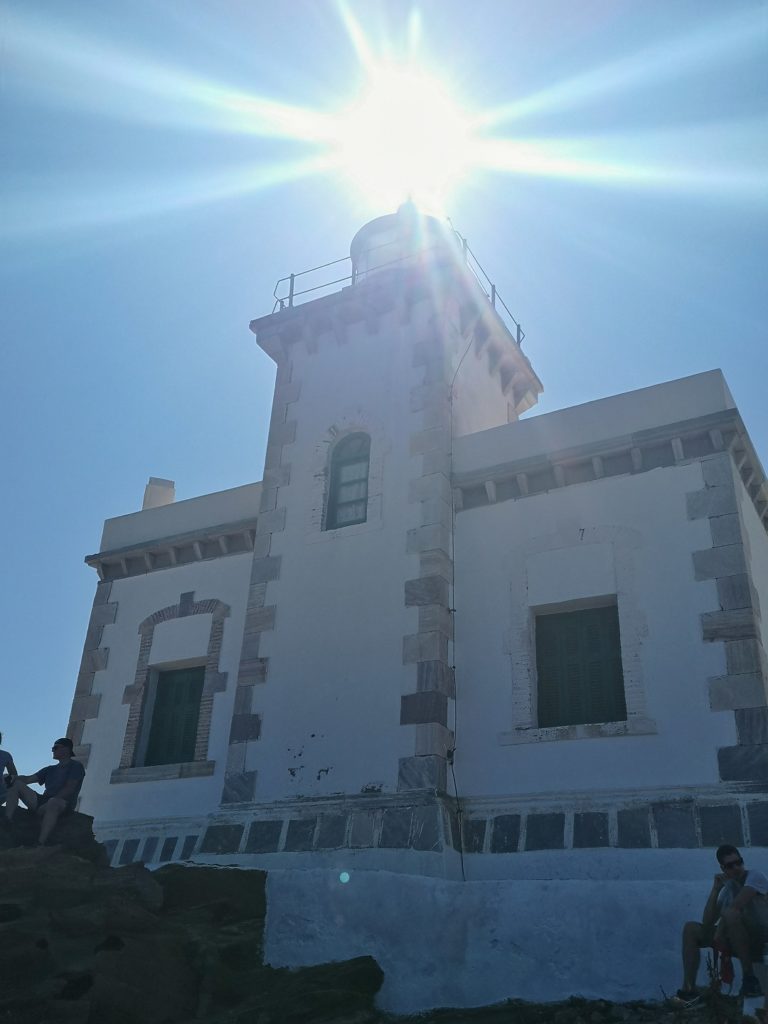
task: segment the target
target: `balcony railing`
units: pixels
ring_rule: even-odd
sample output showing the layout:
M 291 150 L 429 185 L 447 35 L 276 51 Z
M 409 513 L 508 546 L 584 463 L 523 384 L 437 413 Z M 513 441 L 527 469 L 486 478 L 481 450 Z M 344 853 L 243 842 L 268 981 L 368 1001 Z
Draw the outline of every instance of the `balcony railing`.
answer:
M 304 271 L 291 274 L 278 280 L 273 291 L 275 301 L 273 312 L 293 307 L 313 297 L 329 293 L 337 288 L 354 286 L 374 272 L 395 267 L 400 264 L 418 262 L 437 249 L 444 250 L 444 246 L 431 245 L 407 252 L 392 259 L 376 263 L 373 269 L 357 273 L 349 255 Z M 475 279 L 485 297 L 521 347 L 525 334 L 520 324 L 513 315 L 469 246 L 467 240 L 451 225 L 463 261 Z M 366 250 L 367 256 L 376 251 L 397 246 L 402 251 L 402 241 L 396 240 Z

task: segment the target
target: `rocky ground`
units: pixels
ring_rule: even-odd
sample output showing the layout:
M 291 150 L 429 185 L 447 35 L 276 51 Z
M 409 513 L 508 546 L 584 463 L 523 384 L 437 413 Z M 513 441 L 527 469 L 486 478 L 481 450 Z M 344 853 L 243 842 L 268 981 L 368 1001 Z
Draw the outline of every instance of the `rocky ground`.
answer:
M 262 963 L 262 941 L 265 911 L 265 874 L 256 871 L 168 866 L 150 873 L 141 865 L 109 869 L 104 850 L 93 838 L 90 818 L 73 814 L 56 832 L 57 847 L 35 848 L 36 828 L 32 818 L 19 811 L 12 830 L 0 826 L 0 1024 L 314 1024 L 642 1024 L 655 1021 L 670 1024 L 723 1024 L 743 1018 L 736 1000 L 708 999 L 693 1011 L 653 1003 L 616 1004 L 578 999 L 552 1004 L 509 1003 L 473 1010 L 441 1010 L 413 1017 L 391 1017 L 375 1010 L 374 998 L 384 978 L 381 970 L 370 957 L 294 971 L 272 969 Z

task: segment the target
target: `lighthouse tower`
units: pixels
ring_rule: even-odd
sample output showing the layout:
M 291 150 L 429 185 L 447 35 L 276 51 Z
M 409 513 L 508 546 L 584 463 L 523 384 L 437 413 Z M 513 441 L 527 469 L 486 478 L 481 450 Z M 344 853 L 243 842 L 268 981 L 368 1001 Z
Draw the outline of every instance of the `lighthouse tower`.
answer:
M 405 799 L 445 794 L 453 742 L 453 506 L 451 488 L 452 443 L 458 437 L 508 423 L 535 402 L 542 387 L 520 347 L 521 329 L 500 314 L 494 286 L 484 287 L 469 265 L 466 244 L 450 227 L 407 204 L 395 214 L 374 219 L 357 233 L 351 244 L 351 277 L 342 289 L 315 298 L 303 293 L 302 276 L 290 276 L 280 308 L 250 324 L 260 346 L 276 362 L 277 370 L 223 804 L 363 796 L 367 815 L 376 796 L 395 812 Z M 438 840 L 434 819 L 428 841 Z

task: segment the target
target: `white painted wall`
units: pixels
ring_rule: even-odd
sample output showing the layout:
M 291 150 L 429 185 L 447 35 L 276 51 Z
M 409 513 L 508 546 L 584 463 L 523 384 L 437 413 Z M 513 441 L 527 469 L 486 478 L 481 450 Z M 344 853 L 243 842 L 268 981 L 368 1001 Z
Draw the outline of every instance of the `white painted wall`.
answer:
M 571 486 L 535 496 L 458 513 L 455 544 L 455 657 L 457 668 L 457 736 L 456 775 L 462 796 L 485 796 L 715 785 L 718 780 L 716 748 L 736 743 L 733 715 L 709 711 L 706 678 L 725 672 L 723 645 L 702 643 L 699 613 L 717 608 L 715 583 L 694 581 L 691 552 L 712 546 L 708 520 L 687 520 L 685 493 L 704 487 L 699 462 Z M 508 744 L 503 737 L 517 725 L 514 695 L 535 663 L 534 647 L 526 663 L 525 647 L 532 644 L 529 608 L 617 592 L 625 674 L 640 680 L 645 693 L 647 716 L 656 722 L 657 734 Z
M 454 471 L 460 474 L 482 466 L 492 466 L 620 437 L 668 423 L 675 423 L 735 407 L 721 370 L 707 372 L 538 416 L 534 415 L 513 424 L 498 427 L 486 433 L 457 438 L 454 445 Z
M 219 807 L 244 623 L 244 618 L 252 556 L 247 553 L 151 573 L 113 582 L 110 599 L 118 602 L 116 622 L 103 628 L 102 647 L 110 648 L 107 668 L 95 674 L 93 692 L 102 694 L 99 716 L 86 722 L 83 742 L 92 746 L 81 796 L 81 810 L 96 817 L 100 824 L 126 819 L 194 815 L 213 812 Z M 231 606 L 231 616 L 226 619 L 219 668 L 228 674 L 226 691 L 215 694 L 208 757 L 217 762 L 214 776 L 151 782 L 110 784 L 111 772 L 119 766 L 129 709 L 122 701 L 125 686 L 134 682 L 139 648 L 138 626 L 146 617 L 167 606 L 177 604 L 181 593 L 195 592 L 195 600 L 215 598 Z M 193 660 L 204 662 L 212 617 L 206 614 L 171 620 L 155 627 L 150 662 L 152 666 L 169 668 Z
M 253 483 L 245 485 L 109 519 L 105 520 L 100 550 L 105 551 L 116 549 L 219 525 L 231 523 L 255 517 L 258 512 L 261 483 Z
M 686 493 L 704 487 L 700 466 L 695 463 L 577 485 L 459 513 L 456 526 L 456 594 L 457 736 L 456 775 L 461 796 L 492 799 L 580 793 L 639 792 L 717 786 L 716 748 L 736 743 L 733 715 L 709 711 L 706 679 L 725 672 L 723 645 L 702 643 L 699 614 L 717 607 L 715 584 L 694 581 L 691 552 L 711 546 L 708 521 L 686 519 Z M 276 606 L 275 629 L 263 633 L 260 655 L 269 659 L 268 682 L 255 688 L 253 710 L 262 716 L 262 740 L 250 746 L 246 769 L 257 771 L 257 802 L 396 790 L 398 759 L 414 754 L 414 728 L 399 725 L 401 694 L 413 692 L 415 667 L 402 665 L 402 637 L 418 630 L 418 609 L 404 607 L 404 581 L 418 575 L 418 557 L 405 551 L 407 531 L 419 525 L 419 505 L 409 501 L 408 482 L 421 473 L 421 457 L 410 456 L 410 436 L 423 425 L 410 410 L 410 390 L 422 375 L 413 366 L 412 340 L 430 327 L 430 306 L 422 301 L 406 326 L 391 312 L 376 335 L 353 324 L 343 345 L 327 335 L 312 352 L 303 344 L 292 347 L 293 375 L 302 389 L 288 416 L 297 420 L 296 441 L 283 449 L 292 474 L 278 496 L 286 508 L 286 530 L 273 535 L 270 554 L 282 556 L 281 577 L 267 586 L 267 604 Z M 116 624 L 105 628 L 101 646 L 110 648 L 108 669 L 95 675 L 94 692 L 103 694 L 100 716 L 86 723 L 84 742 L 93 746 L 82 806 L 102 823 L 172 814 L 193 817 L 218 810 L 252 557 L 245 553 L 114 582 L 111 596 L 119 605 Z M 229 604 L 220 669 L 229 674 L 227 691 L 215 696 L 209 757 L 217 762 L 211 778 L 109 785 L 110 773 L 119 763 L 128 711 L 122 690 L 135 679 L 139 622 L 188 591 Z M 535 686 L 530 609 L 617 593 L 627 685 L 634 687 L 642 735 L 519 743 L 521 678 Z M 731 401 L 719 370 L 691 378 L 456 439 L 459 469 L 468 471 L 574 441 L 580 443 L 728 407 Z M 105 546 L 123 545 L 253 515 L 259 491 L 258 484 L 107 521 Z M 323 532 L 322 515 L 328 455 L 334 438 L 360 429 L 372 437 L 369 520 L 358 526 Z M 209 616 L 159 625 L 153 643 L 152 664 L 167 667 L 204 656 Z M 751 509 L 757 576 L 768 580 L 768 545 Z M 486 364 L 471 352 L 469 358 L 479 391 Z M 459 358 L 457 336 L 451 335 L 452 358 Z
M 402 635 L 417 631 L 416 610 L 404 608 L 404 580 L 417 575 L 418 557 L 405 552 L 407 530 L 417 525 L 418 506 L 408 502 L 408 480 L 419 472 L 408 451 L 414 418 L 410 411 L 410 388 L 416 383 L 409 332 L 424 328 L 427 306 L 422 302 L 414 307 L 411 326 L 398 325 L 394 312 L 384 318 L 378 334 L 368 334 L 363 325 L 353 325 L 343 346 L 328 336 L 320 339 L 318 352 L 310 354 L 304 347 L 292 349 L 293 376 L 301 385 L 301 399 L 290 407 L 289 417 L 297 420 L 296 441 L 284 449 L 283 460 L 291 464 L 291 484 L 278 492 L 287 509 L 285 530 L 272 536 L 271 555 L 282 555 L 280 580 L 269 584 L 266 603 L 277 605 L 275 630 L 262 634 L 260 655 L 270 658 L 267 684 L 254 692 L 254 711 L 263 715 L 262 737 L 247 768 L 257 770 L 257 801 L 359 791 L 367 786 L 396 789 L 398 758 L 413 753 L 412 740 L 399 725 L 400 695 L 413 689 L 414 668 L 402 665 Z M 322 528 L 322 509 L 330 438 L 359 429 L 372 435 L 369 516 L 367 523 L 326 532 Z
M 501 388 L 498 373 L 492 376 L 489 371 L 488 348 L 484 347 L 478 354 L 473 343 L 472 342 L 456 374 L 453 392 L 453 405 L 454 433 L 456 437 L 490 429 L 508 423 L 508 401 Z
M 386 975 L 377 1000 L 380 1008 L 393 1013 L 414 1013 L 441 1006 L 473 1007 L 514 998 L 551 1002 L 575 995 L 621 1001 L 661 998 L 661 988 L 671 995 L 681 983 L 680 930 L 687 919 L 699 920 L 716 865 L 710 850 L 651 851 L 608 850 L 513 855 L 520 875 L 514 879 L 460 882 L 379 872 L 352 872 L 344 885 L 335 871 L 269 871 L 264 958 L 270 965 L 296 967 L 366 955 L 374 956 Z M 751 863 L 759 866 L 767 851 L 750 850 Z

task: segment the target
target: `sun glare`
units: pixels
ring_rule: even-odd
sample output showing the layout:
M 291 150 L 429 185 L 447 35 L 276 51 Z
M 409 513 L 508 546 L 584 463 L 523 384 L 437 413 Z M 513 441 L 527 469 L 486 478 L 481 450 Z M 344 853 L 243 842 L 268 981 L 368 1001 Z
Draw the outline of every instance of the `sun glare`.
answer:
M 536 117 L 591 107 L 613 93 L 637 91 L 667 78 L 694 74 L 705 62 L 749 52 L 764 44 L 765 19 L 752 11 L 711 21 L 685 36 L 666 38 L 528 94 L 511 97 L 493 110 L 474 110 L 454 95 L 448 83 L 427 72 L 434 59 L 423 51 L 421 21 L 417 7 L 410 12 L 405 39 L 390 39 L 385 32 L 366 33 L 347 0 L 334 0 L 363 78 L 359 92 L 343 101 L 298 104 L 235 85 L 130 50 L 123 44 L 41 18 L 19 4 L 3 26 L 21 90 L 31 84 L 63 109 L 106 116 L 117 122 L 168 126 L 175 131 L 207 132 L 218 136 L 217 149 L 226 154 L 226 135 L 252 138 L 253 158 L 222 160 L 222 167 L 192 175 L 177 172 L 167 181 L 154 170 L 146 182 L 118 182 L 79 189 L 66 177 L 27 200 L 28 186 L 24 184 L 24 202 L 9 193 L 0 212 L 0 235 L 22 236 L 132 220 L 170 210 L 243 196 L 290 182 L 323 176 L 333 178 L 361 211 L 375 215 L 396 209 L 409 198 L 424 211 L 442 214 L 456 202 L 459 189 L 486 173 L 567 180 L 604 188 L 665 189 L 765 202 L 765 122 L 749 109 L 742 120 L 707 120 L 685 125 L 662 120 L 656 129 L 566 137 L 537 132 Z M 524 120 L 534 122 L 524 138 L 519 131 Z
M 470 121 L 442 83 L 416 68 L 394 65 L 385 65 L 369 69 L 368 83 L 355 103 L 336 117 L 333 159 L 341 173 L 372 207 L 381 210 L 394 208 L 409 198 L 423 208 L 440 212 L 470 168 Z

